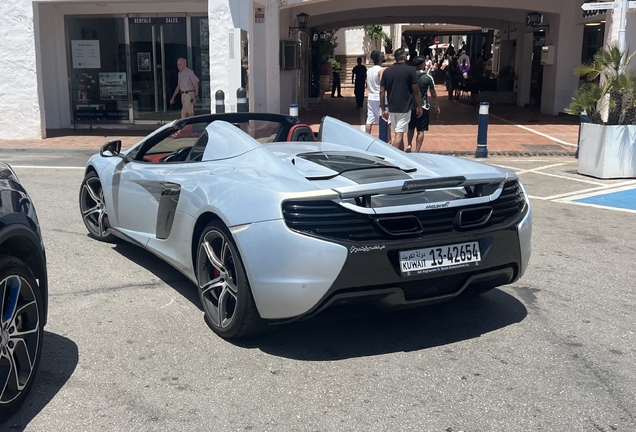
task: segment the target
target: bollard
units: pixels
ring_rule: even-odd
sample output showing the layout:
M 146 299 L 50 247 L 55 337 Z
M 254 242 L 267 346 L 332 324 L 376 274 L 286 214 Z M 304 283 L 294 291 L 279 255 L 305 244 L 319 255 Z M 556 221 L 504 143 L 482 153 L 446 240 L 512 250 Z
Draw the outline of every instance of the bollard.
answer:
M 237 90 L 237 113 L 244 113 L 249 112 L 249 107 L 247 101 L 246 92 L 245 88 L 241 87 Z
M 379 123 L 379 139 L 383 141 L 388 143 L 388 127 L 391 127 L 390 126 L 387 121 L 386 121 L 381 117 L 380 116 Z
M 292 117 L 298 118 L 299 114 L 299 109 L 298 104 L 290 104 L 289 109 L 289 115 Z
M 584 111 L 580 113 L 580 122 L 579 126 L 577 144 L 577 148 L 574 156 L 577 160 L 579 157 L 579 147 L 581 132 L 583 122 L 584 123 L 589 123 L 589 118 L 588 118 L 586 110 L 584 110 Z
M 222 90 L 218 90 L 215 94 L 216 113 L 218 114 L 225 113 L 225 96 L 223 91 Z
M 489 106 L 489 102 L 480 102 L 479 115 L 478 132 L 477 143 L 477 148 L 475 154 L 475 158 L 484 158 L 488 157 L 487 140 L 488 122 Z

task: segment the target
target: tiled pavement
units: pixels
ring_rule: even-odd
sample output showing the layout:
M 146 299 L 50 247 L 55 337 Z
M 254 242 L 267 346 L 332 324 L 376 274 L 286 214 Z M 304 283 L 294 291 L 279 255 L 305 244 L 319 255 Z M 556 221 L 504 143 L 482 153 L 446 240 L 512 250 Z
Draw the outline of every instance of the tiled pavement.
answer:
M 529 108 L 521 108 L 514 105 L 491 105 L 488 132 L 488 150 L 491 155 L 573 155 L 576 148 L 578 132 L 578 124 L 568 118 L 545 115 Z M 432 118 L 430 130 L 426 133 L 423 150 L 430 152 L 463 155 L 474 154 L 476 147 L 478 115 L 478 108 L 448 99 L 442 85 L 437 87 L 440 96 L 441 114 L 438 120 Z M 0 150 L 19 149 L 58 149 L 97 150 L 105 140 L 121 139 L 124 148 L 131 146 L 148 132 L 137 130 L 95 129 L 91 131 L 84 129 L 74 131 L 63 131 L 63 135 L 39 140 L 0 140 Z M 317 131 L 322 118 L 327 115 L 338 118 L 353 125 L 360 126 L 364 124 L 365 110 L 356 109 L 354 96 L 345 94 L 344 98 L 330 98 L 328 94 L 326 99 L 300 112 L 300 120 L 309 124 Z

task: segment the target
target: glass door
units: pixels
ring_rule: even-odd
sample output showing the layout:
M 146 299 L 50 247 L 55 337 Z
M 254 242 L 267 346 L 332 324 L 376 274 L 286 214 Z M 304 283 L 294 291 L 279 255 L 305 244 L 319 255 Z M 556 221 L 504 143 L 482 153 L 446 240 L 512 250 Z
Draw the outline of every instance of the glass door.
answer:
M 177 59 L 182 58 L 187 59 L 187 29 L 185 17 L 129 17 L 130 49 L 132 68 L 131 74 L 133 113 L 135 121 L 150 121 L 162 123 L 173 120 L 180 117 L 181 105 L 181 97 L 175 97 L 174 104 L 170 104 L 170 100 L 178 82 Z

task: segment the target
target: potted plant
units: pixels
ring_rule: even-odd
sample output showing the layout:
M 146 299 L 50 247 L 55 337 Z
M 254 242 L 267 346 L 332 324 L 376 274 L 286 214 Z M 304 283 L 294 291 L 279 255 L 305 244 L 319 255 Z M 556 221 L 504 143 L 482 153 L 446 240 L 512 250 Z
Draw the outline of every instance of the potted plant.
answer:
M 636 71 L 628 69 L 634 55 L 613 46 L 599 51 L 591 61 L 576 68 L 573 72 L 587 81 L 574 92 L 569 108 L 564 109 L 566 113 L 575 115 L 586 114 L 590 122 L 581 124 L 579 140 L 579 160 L 578 173 L 604 179 L 615 178 L 636 178 Z
M 384 34 L 382 25 L 378 24 L 373 25 L 366 25 L 363 27 L 366 34 L 373 43 L 373 49 L 379 50 L 379 42 L 383 37 Z
M 385 49 L 385 53 L 390 54 L 393 52 L 393 40 L 386 32 L 382 32 L 383 45 Z

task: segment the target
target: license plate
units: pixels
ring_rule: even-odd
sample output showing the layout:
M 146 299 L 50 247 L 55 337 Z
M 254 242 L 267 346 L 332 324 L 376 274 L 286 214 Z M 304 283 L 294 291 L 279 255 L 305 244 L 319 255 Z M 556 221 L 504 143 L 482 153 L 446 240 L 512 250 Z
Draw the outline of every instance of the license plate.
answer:
M 464 243 L 405 251 L 400 251 L 400 265 L 401 273 L 408 275 L 419 274 L 472 266 L 481 260 L 481 255 L 478 241 Z

